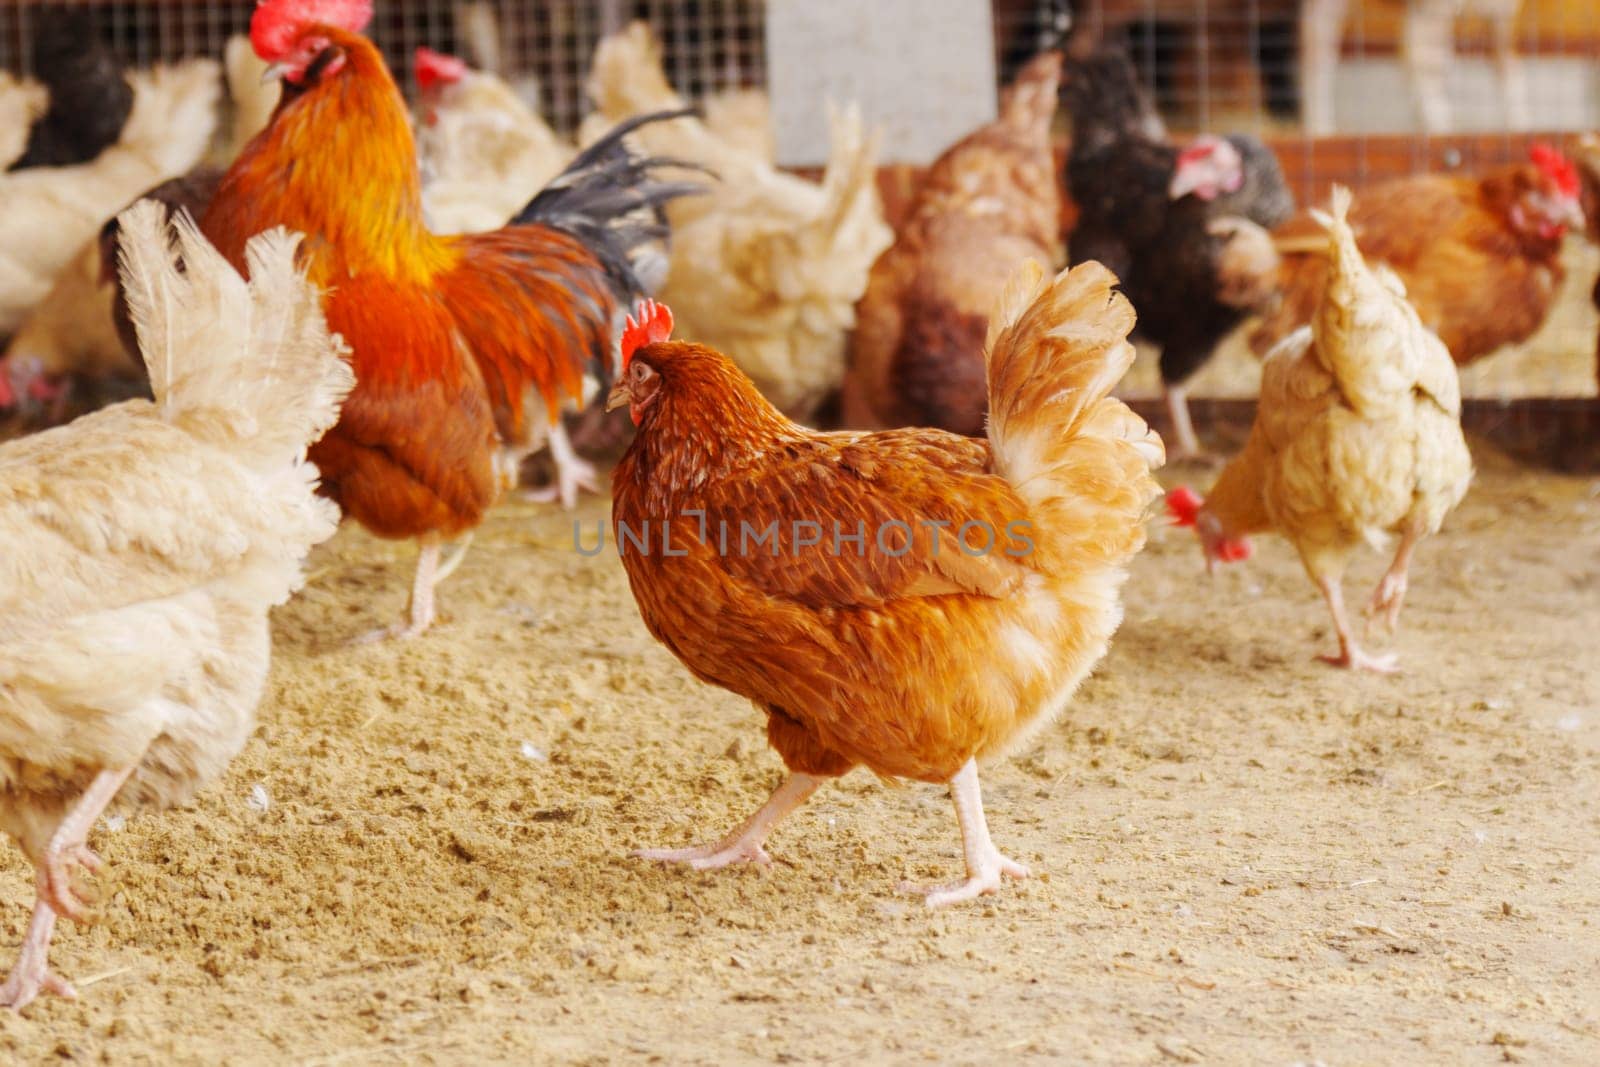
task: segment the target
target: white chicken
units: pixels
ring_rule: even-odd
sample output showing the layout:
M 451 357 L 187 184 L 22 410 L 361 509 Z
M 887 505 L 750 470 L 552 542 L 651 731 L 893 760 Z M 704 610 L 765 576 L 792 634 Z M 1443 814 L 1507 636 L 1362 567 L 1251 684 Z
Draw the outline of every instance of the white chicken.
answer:
M 710 196 L 684 197 L 666 206 L 672 230 L 670 270 L 659 299 L 671 306 L 682 334 L 729 354 L 771 401 L 789 415 L 804 422 L 843 381 L 849 332 L 872 265 L 894 238 L 884 219 L 876 182 L 876 138 L 867 136 L 858 112 L 832 114 L 830 157 L 821 185 L 777 170 L 761 153 L 722 140 L 693 117 L 654 123 L 635 134 L 650 154 L 705 166 L 720 179 Z M 684 102 L 664 78 L 658 45 L 645 23 L 635 23 L 625 31 L 600 42 L 587 88 L 598 110 L 585 123 L 580 139 L 587 143 L 624 118 L 652 111 L 680 108 Z
M 134 105 L 118 142 L 89 163 L 68 167 L 41 167 L 0 175 L 0 336 L 16 329 L 28 311 L 47 294 L 57 275 L 106 221 L 146 189 L 190 169 L 201 159 L 213 135 L 220 86 L 217 63 L 207 60 L 192 61 L 128 74 L 134 89 Z
M 419 162 L 424 176 L 423 204 L 431 229 L 439 233 L 483 232 L 504 226 L 576 155 L 576 149 L 557 135 L 503 80 L 489 73 L 473 71 L 457 58 L 418 48 L 415 69 L 420 92 L 417 120 Z
M 279 230 L 260 235 L 250 244 L 247 284 L 183 216 L 168 229 L 163 207 L 143 201 L 121 216 L 123 279 L 156 399 L 128 401 L 0 448 L 0 822 L 35 867 L 36 902 L 18 961 L 0 990 L 0 1004 L 21 1008 L 43 990 L 72 996 L 71 986 L 47 968 L 48 945 L 57 917 L 82 918 L 85 902 L 71 881 L 74 866 L 97 872 L 102 863 L 87 846 L 88 833 L 107 806 L 162 807 L 178 804 L 222 771 L 252 731 L 271 656 L 268 611 L 299 586 L 306 552 L 335 532 L 337 507 L 316 495 L 318 472 L 305 458 L 307 447 L 335 422 L 342 398 L 355 383 L 340 340 L 328 332 L 318 293 L 294 265 L 299 239 Z

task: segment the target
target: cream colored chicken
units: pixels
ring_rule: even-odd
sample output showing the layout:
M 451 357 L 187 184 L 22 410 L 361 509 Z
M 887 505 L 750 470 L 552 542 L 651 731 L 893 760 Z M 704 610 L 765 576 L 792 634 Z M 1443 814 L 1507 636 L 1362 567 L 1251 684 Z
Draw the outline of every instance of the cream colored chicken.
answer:
M 245 283 L 186 218 L 174 226 L 177 248 L 170 247 L 164 208 L 143 201 L 122 216 L 124 281 L 156 399 L 122 403 L 0 448 L 0 826 L 15 839 L 35 869 L 36 901 L 19 959 L 0 991 L 0 1003 L 21 1008 L 43 990 L 71 996 L 71 987 L 46 965 L 56 917 L 83 918 L 86 902 L 72 880 L 75 866 L 94 873 L 102 863 L 86 845 L 89 832 L 108 805 L 132 808 L 178 805 L 225 767 L 250 735 L 270 660 L 268 610 L 300 585 L 305 553 L 335 532 L 337 507 L 316 495 L 317 470 L 305 460 L 306 448 L 334 423 L 342 398 L 355 382 L 340 341 L 328 332 L 317 292 L 294 265 L 298 239 L 278 230 L 256 237 L 249 250 L 251 283 Z
M 61 269 L 50 288 L 17 329 L 0 360 L 0 411 L 27 394 L 30 387 L 50 394 L 71 379 L 134 381 L 143 377 L 143 369 L 113 325 L 114 263 L 105 262 L 106 250 L 115 246 L 96 235 Z M 263 128 L 278 100 L 279 83 L 262 84 L 261 77 L 266 65 L 255 56 L 247 38 L 241 35 L 229 40 L 224 64 L 231 105 L 227 158 Z M 216 182 L 198 180 L 205 167 L 188 172 L 208 198 Z M 127 200 L 146 195 L 159 195 L 159 186 L 153 184 L 130 195 Z M 180 200 L 180 205 L 197 214 L 205 204 Z
M 1407 590 L 1409 566 L 1418 541 L 1436 531 L 1466 492 L 1473 469 L 1460 426 L 1460 389 L 1455 365 L 1442 342 L 1419 322 L 1398 278 L 1385 267 L 1371 268 L 1364 262 L 1346 219 L 1352 199 L 1347 189 L 1335 188 L 1331 216 L 1317 213 L 1329 234 L 1330 275 L 1311 325 L 1286 338 L 1266 360 L 1256 421 L 1244 451 L 1225 468 L 1206 501 L 1182 488 L 1168 498 L 1179 524 L 1195 526 L 1209 565 L 1249 557 L 1248 534 L 1273 531 L 1290 538 L 1329 605 L 1340 644 L 1339 654 L 1322 658 L 1338 666 L 1387 672 L 1396 668 L 1394 655 L 1374 656 L 1358 646 L 1342 596 L 1342 577 L 1352 553 L 1364 543 L 1377 547 L 1396 534 L 1400 539 L 1392 563 L 1374 594 L 1369 611 L 1393 631 Z
M 504 226 L 576 155 L 576 149 L 553 131 L 504 81 L 490 73 L 471 70 L 460 60 L 419 47 L 416 57 L 416 75 L 421 92 L 416 119 L 419 158 L 424 178 L 423 203 L 432 230 L 439 233 L 483 232 Z
M 724 141 L 693 117 L 650 125 L 636 135 L 650 153 L 704 165 L 720 179 L 711 195 L 680 198 L 666 207 L 672 226 L 671 265 L 660 298 L 672 307 L 682 334 L 729 354 L 774 404 L 795 419 L 806 421 L 843 380 L 848 335 L 873 262 L 892 240 L 876 187 L 876 138 L 866 135 L 858 112 L 832 113 L 830 158 L 820 185 L 776 170 L 758 151 Z M 645 25 L 637 22 L 622 33 L 602 41 L 595 56 L 588 89 L 598 111 L 586 122 L 582 139 L 588 141 L 625 117 L 684 105 L 663 75 L 659 47 Z
M 0 335 L 14 331 L 34 305 L 46 296 L 57 275 L 106 220 L 151 186 L 188 170 L 200 160 L 211 139 L 220 87 L 218 65 L 206 59 L 129 73 L 135 102 L 119 141 L 88 164 L 57 168 L 35 168 L 0 175 Z
M 47 90 L 37 82 L 19 79 L 4 71 L 0 71 L 0 171 L 7 167 L 21 155 L 26 145 L 32 124 L 44 111 L 48 103 Z

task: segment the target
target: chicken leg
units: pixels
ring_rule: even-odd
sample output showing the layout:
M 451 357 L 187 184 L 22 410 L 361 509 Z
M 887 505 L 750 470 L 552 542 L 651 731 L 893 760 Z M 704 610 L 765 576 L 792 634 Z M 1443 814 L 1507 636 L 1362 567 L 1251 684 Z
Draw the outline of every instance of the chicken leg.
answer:
M 923 894 L 930 909 L 974 899 L 980 895 L 996 892 L 1000 887 L 1002 875 L 1016 879 L 1029 877 L 1029 869 L 1001 854 L 995 846 L 989 833 L 983 808 L 976 759 L 967 761 L 950 781 L 950 789 L 961 833 L 968 877 L 965 881 L 922 889 L 904 887 Z
M 1317 584 L 1324 594 L 1333 618 L 1341 649 L 1339 655 L 1319 655 L 1319 659 L 1332 665 L 1349 669 L 1369 670 L 1378 673 L 1396 673 L 1397 658 L 1393 653 L 1375 657 L 1363 651 L 1356 644 L 1344 604 L 1341 581 L 1337 576 L 1323 576 L 1317 578 Z
M 1420 526 L 1409 526 L 1403 534 L 1393 561 L 1375 591 L 1369 607 L 1369 629 L 1371 621 L 1381 617 L 1387 632 L 1393 633 L 1397 627 L 1400 612 L 1408 586 L 1408 571 L 1411 558 L 1422 534 Z
M 472 543 L 474 532 L 469 532 L 457 544 L 450 556 L 441 566 L 441 545 L 437 538 L 428 537 L 422 540 L 405 622 L 373 631 L 355 639 L 354 644 L 365 644 L 392 638 L 409 639 L 420 635 L 429 629 L 435 618 L 434 589 L 459 567 Z
M 578 454 L 559 419 L 549 429 L 548 444 L 556 469 L 555 484 L 538 489 L 530 490 L 524 495 L 526 500 L 543 503 L 558 502 L 565 508 L 570 509 L 575 506 L 581 491 L 598 492 L 598 476 L 596 467 Z
M 825 782 L 823 778 L 796 772 L 790 774 L 761 807 L 739 827 L 718 842 L 679 849 L 646 849 L 633 852 L 634 857 L 650 860 L 687 863 L 696 870 L 717 869 L 734 863 L 749 862 L 765 865 L 772 861 L 762 844 L 776 824 L 811 796 Z
M 76 995 L 70 983 L 51 972 L 48 966 L 48 950 L 58 914 L 81 921 L 85 914 L 85 898 L 72 886 L 70 866 L 76 864 L 95 874 L 103 865 L 99 857 L 86 846 L 88 832 L 134 770 L 136 763 L 121 769 L 101 771 L 54 831 L 35 868 L 36 902 L 19 958 L 0 990 L 0 1005 L 20 1010 L 44 991 L 71 998 Z
M 1175 460 L 1197 460 L 1205 457 L 1192 422 L 1188 402 L 1186 385 L 1178 383 L 1167 383 L 1164 387 L 1165 398 L 1177 446 L 1168 457 Z

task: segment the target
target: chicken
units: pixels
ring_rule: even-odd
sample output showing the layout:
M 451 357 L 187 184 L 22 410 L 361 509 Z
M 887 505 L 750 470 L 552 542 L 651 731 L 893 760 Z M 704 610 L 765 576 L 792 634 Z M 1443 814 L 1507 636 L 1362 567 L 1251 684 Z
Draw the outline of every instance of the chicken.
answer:
M 131 73 L 135 105 L 118 142 L 88 163 L 63 168 L 36 168 L 0 175 L 0 335 L 11 334 L 49 290 L 57 275 L 77 255 L 105 221 L 140 192 L 190 169 L 199 161 L 211 139 L 219 90 L 217 64 L 208 60 L 192 60 L 176 65 Z
M 1051 140 L 1061 65 L 1060 53 L 1047 51 L 1031 60 L 1004 95 L 998 118 L 947 149 L 927 170 L 893 246 L 875 263 L 858 309 L 850 366 L 841 395 L 841 412 L 845 426 L 867 428 L 925 425 L 969 436 L 983 435 L 986 402 L 982 348 L 988 317 L 1016 265 L 1026 259 L 1058 264 L 1060 196 Z
M 489 73 L 472 71 L 459 59 L 419 47 L 414 68 L 421 93 L 418 111 L 418 144 L 424 182 L 423 205 L 430 227 L 440 233 L 480 232 L 500 228 L 572 159 L 576 150 L 558 136 L 505 82 Z
M 119 220 L 114 217 L 67 267 L 16 334 L 0 358 L 0 412 L 30 400 L 60 409 L 74 394 L 96 408 L 108 400 L 148 394 L 148 381 L 116 267 Z M 150 189 L 140 197 L 197 216 L 203 211 L 221 180 L 221 170 L 204 165 Z M 50 421 L 61 421 L 55 411 Z
M 776 143 L 768 97 L 764 90 L 751 88 L 735 88 L 713 93 L 703 100 L 701 106 L 707 131 L 726 144 L 736 145 L 760 160 L 770 164 L 776 161 Z
M 673 307 L 685 333 L 731 354 L 764 394 L 791 417 L 808 420 L 839 387 L 845 374 L 849 332 L 873 262 L 892 242 L 876 186 L 876 137 L 866 137 L 858 112 L 832 113 L 830 158 L 820 185 L 776 170 L 758 151 L 720 139 L 698 120 L 686 118 L 640 130 L 639 139 L 653 154 L 705 166 L 721 180 L 713 196 L 682 199 L 667 207 L 673 234 L 670 269 L 659 296 Z M 659 47 L 642 22 L 601 42 L 595 55 L 588 88 L 599 113 L 586 124 L 585 140 L 603 122 L 613 122 L 648 110 L 677 108 L 683 104 L 662 73 Z
M 1257 139 L 1246 135 L 1202 136 L 1182 150 L 1168 143 L 1163 125 L 1143 98 L 1127 56 L 1111 50 L 1068 62 L 1062 94 L 1073 120 L 1073 138 L 1067 166 L 1068 184 L 1080 214 L 1068 241 L 1070 262 L 1102 261 L 1116 273 L 1137 311 L 1140 336 L 1161 347 L 1160 368 L 1179 455 L 1195 456 L 1201 451 L 1187 408 L 1186 381 L 1209 360 L 1219 342 L 1273 295 L 1280 262 L 1268 231 L 1293 213 L 1293 201 L 1275 155 Z
M 1552 147 L 1539 143 L 1531 149 L 1532 163 L 1498 169 L 1481 178 L 1423 175 L 1376 184 L 1364 192 L 1349 221 L 1364 255 L 1395 270 L 1424 324 L 1437 332 L 1457 363 L 1463 365 L 1532 336 L 1546 320 L 1565 275 L 1559 256 L 1566 231 L 1584 226 L 1578 176 L 1572 162 Z M 1301 217 L 1277 231 L 1278 245 L 1285 253 L 1280 285 L 1283 300 L 1250 335 L 1255 351 L 1263 352 L 1309 321 L 1318 303 L 1327 272 L 1326 245 L 1316 237 L 1312 218 Z
M 988 440 L 931 429 L 817 433 L 784 418 L 728 358 L 703 345 L 668 340 L 671 316 L 648 305 L 623 336 L 624 370 L 607 406 L 628 406 L 638 434 L 612 476 L 614 534 L 645 624 L 698 678 L 750 699 L 767 714 L 767 735 L 790 771 L 770 800 L 743 826 L 709 846 L 639 852 L 640 856 L 706 868 L 768 859 L 762 842 L 777 821 L 825 782 L 863 764 L 882 777 L 949 783 L 963 840 L 967 878 L 927 896 L 930 907 L 970 899 L 1028 871 L 999 853 L 985 828 L 977 766 L 1012 751 L 1056 716 L 1100 657 L 1120 619 L 1119 592 L 1129 561 L 1144 543 L 1144 513 L 1159 493 L 1150 471 L 1163 460 L 1162 443 L 1110 392 L 1132 363 L 1133 311 L 1105 267 L 1089 263 L 1051 279 L 1027 260 L 990 317 L 987 341 Z M 637 538 L 659 533 L 654 549 Z
M 1257 417 L 1244 450 L 1223 471 L 1205 501 L 1186 488 L 1174 491 L 1168 502 L 1181 525 L 1194 525 L 1209 566 L 1249 558 L 1249 534 L 1274 530 L 1290 539 L 1329 605 L 1340 644 L 1339 654 L 1322 658 L 1338 666 L 1387 672 L 1395 668 L 1394 655 L 1371 655 L 1358 647 L 1342 597 L 1342 576 L 1352 553 L 1363 544 L 1379 546 L 1391 535 L 1400 536 L 1395 558 L 1372 598 L 1370 610 L 1393 632 L 1407 590 L 1409 564 L 1419 540 L 1434 533 L 1465 493 L 1472 475 L 1472 462 L 1460 428 L 1460 384 L 1448 351 L 1407 302 L 1403 284 L 1386 266 L 1368 267 L 1355 243 L 1348 189 L 1334 188 L 1331 217 L 1317 213 L 1328 234 L 1329 265 L 1312 324 L 1290 336 L 1265 361 Z
M 48 108 L 30 128 L 24 153 L 9 164 L 11 169 L 69 166 L 89 162 L 117 141 L 132 110 L 134 92 L 114 51 L 100 40 L 92 10 L 80 7 L 44 6 L 39 11 L 33 50 L 33 67 L 48 92 Z
M 32 125 L 48 106 L 48 94 L 44 87 L 35 81 L 18 79 L 7 72 L 0 70 L 0 169 L 5 169 L 20 156 L 26 145 Z
M 0 448 L 0 823 L 34 866 L 37 898 L 19 959 L 0 991 L 0 1003 L 20 1009 L 42 991 L 73 995 L 70 985 L 47 968 L 48 945 L 58 916 L 83 920 L 86 900 L 72 879 L 75 866 L 93 874 L 103 865 L 87 845 L 88 833 L 108 804 L 134 810 L 179 805 L 223 770 L 251 734 L 271 655 L 268 611 L 300 586 L 305 554 L 337 529 L 338 510 L 315 495 L 317 470 L 305 460 L 306 447 L 331 425 L 354 378 L 318 307 L 317 293 L 295 267 L 297 239 L 279 231 L 258 236 L 247 251 L 254 278 L 247 286 L 182 216 L 169 231 L 161 208 L 140 203 L 123 215 L 123 269 L 156 399 L 129 401 Z
M 385 633 L 414 637 L 434 620 L 434 587 L 461 556 L 440 568 L 442 541 L 469 536 L 515 473 L 521 458 L 549 441 L 561 472 L 559 489 L 572 495 L 589 475 L 565 446 L 558 415 L 562 404 L 581 400 L 585 371 L 604 373 L 612 362 L 621 305 L 642 293 L 631 255 L 664 236 L 652 215 L 658 205 L 699 187 L 651 180 L 651 163 L 629 155 L 622 138 L 653 115 L 625 125 L 584 152 L 518 215 L 517 224 L 491 233 L 438 237 L 425 228 L 415 145 L 402 98 L 377 48 L 359 32 L 372 16 L 370 0 L 267 0 L 254 10 L 250 37 L 257 53 L 284 77 L 285 99 L 268 126 L 229 169 L 203 217 L 202 229 L 232 263 L 242 268 L 247 237 L 277 224 L 305 233 L 308 276 L 325 288 L 328 323 L 351 343 L 358 384 L 334 429 L 312 450 L 326 489 L 349 515 L 381 537 L 419 540 L 421 548 L 407 621 Z

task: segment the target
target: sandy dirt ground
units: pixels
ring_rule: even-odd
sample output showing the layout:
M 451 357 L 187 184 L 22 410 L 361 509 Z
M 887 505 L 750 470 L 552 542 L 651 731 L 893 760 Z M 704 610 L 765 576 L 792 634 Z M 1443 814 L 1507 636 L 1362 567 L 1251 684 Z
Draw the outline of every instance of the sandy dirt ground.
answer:
M 932 914 L 896 885 L 959 874 L 957 826 L 943 789 L 887 786 L 860 772 L 825 790 L 773 837 L 774 866 L 698 874 L 629 858 L 628 850 L 718 835 L 760 801 L 781 773 L 751 706 L 695 681 L 644 632 L 614 553 L 587 559 L 573 550 L 573 517 L 525 503 L 496 510 L 443 598 L 446 623 L 415 642 L 343 647 L 402 608 L 412 554 L 350 528 L 314 556 L 308 590 L 275 615 L 276 661 L 258 732 L 230 772 L 188 809 L 102 826 L 99 922 L 59 933 L 53 960 L 82 993 L 0 1016 L 0 1061 L 134 1064 L 868 1063 L 1596 1064 L 1600 1050 L 1600 482 L 1521 471 L 1479 450 L 1480 482 L 1442 535 L 1422 548 L 1397 649 L 1407 672 L 1396 678 L 1350 677 L 1311 661 L 1334 644 L 1325 613 L 1287 544 L 1267 541 L 1254 562 L 1207 581 L 1187 532 L 1157 529 L 1127 588 L 1128 617 L 1104 664 L 1065 715 L 1020 756 L 986 771 L 986 799 L 996 841 L 1036 875 L 974 905 Z M 0 940 L 14 953 L 30 901 L 27 868 L 9 848 L 0 862 Z M 607 506 L 591 498 L 577 515 L 590 539 Z M 1384 562 L 1368 555 L 1354 577 L 1362 598 Z

